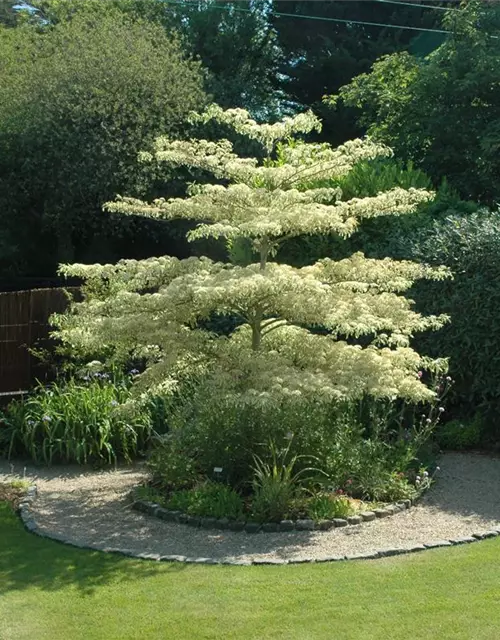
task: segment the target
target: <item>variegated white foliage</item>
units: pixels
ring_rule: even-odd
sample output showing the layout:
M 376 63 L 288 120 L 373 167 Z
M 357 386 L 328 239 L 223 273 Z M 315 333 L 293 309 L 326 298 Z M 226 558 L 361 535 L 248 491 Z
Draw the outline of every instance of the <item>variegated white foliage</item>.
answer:
M 389 150 L 368 140 L 355 140 L 336 149 L 323 145 L 296 142 L 279 146 L 277 159 L 260 164 L 254 159 L 238 158 L 227 139 L 215 143 L 204 140 L 172 141 L 160 138 L 153 155 L 143 154 L 142 161 L 153 160 L 207 170 L 226 184 L 194 185 L 186 198 L 158 199 L 151 203 L 124 197 L 106 205 L 111 212 L 167 219 L 186 218 L 201 222 L 189 235 L 190 240 L 204 237 L 251 238 L 260 255 L 260 262 L 243 267 L 213 262 L 207 258 L 178 259 L 169 257 L 119 261 L 116 265 L 65 265 L 60 272 L 86 280 L 86 301 L 74 305 L 71 313 L 56 318 L 59 337 L 81 353 L 91 353 L 105 345 L 112 345 L 116 354 L 143 356 L 150 362 L 138 385 L 144 388 L 174 389 L 177 376 L 187 372 L 210 376 L 215 386 L 243 402 L 271 402 L 278 397 L 311 397 L 330 400 L 358 397 L 367 393 L 377 397 L 404 397 L 418 402 L 434 396 L 417 375 L 420 368 L 444 369 L 446 362 L 423 358 L 410 347 L 411 337 L 418 331 L 439 328 L 448 319 L 444 316 L 423 316 L 412 309 L 412 302 L 402 295 L 419 278 L 441 279 L 450 276 L 448 270 L 407 262 L 367 259 L 360 253 L 338 262 L 326 259 L 300 269 L 268 261 L 274 248 L 288 238 L 304 234 L 333 233 L 346 237 L 355 232 L 361 220 L 377 216 L 409 214 L 433 195 L 425 190 L 396 188 L 373 197 L 343 201 L 338 189 L 318 186 L 318 182 L 347 173 L 358 160 L 391 154 Z M 193 119 L 203 122 L 215 119 L 256 140 L 271 153 L 279 141 L 319 128 L 319 121 L 309 113 L 271 125 L 258 125 L 245 111 L 213 108 Z M 229 337 L 214 336 L 199 324 L 215 314 L 239 317 L 241 324 Z M 346 341 L 363 337 L 364 347 Z M 319 326 L 324 334 L 312 331 Z

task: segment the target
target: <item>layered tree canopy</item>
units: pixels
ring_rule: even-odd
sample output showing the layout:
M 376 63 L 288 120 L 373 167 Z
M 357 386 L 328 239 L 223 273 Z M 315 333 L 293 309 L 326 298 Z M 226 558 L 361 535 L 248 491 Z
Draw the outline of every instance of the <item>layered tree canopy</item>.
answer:
M 141 378 L 148 388 L 170 389 L 185 372 L 201 374 L 221 393 L 240 402 L 266 402 L 287 397 L 311 397 L 330 401 L 367 395 L 389 398 L 402 397 L 417 401 L 432 398 L 434 392 L 421 383 L 421 369 L 443 367 L 443 362 L 422 357 L 409 346 L 414 332 L 441 327 L 446 316 L 423 316 L 412 309 L 412 302 L 402 295 L 417 278 L 441 279 L 450 275 L 446 269 L 407 262 L 368 259 L 359 253 L 337 263 L 327 258 L 300 269 L 271 261 L 282 242 L 306 234 L 336 234 L 346 238 L 355 232 L 361 220 L 378 216 L 410 214 L 434 196 L 426 190 L 396 188 L 372 197 L 343 200 L 339 189 L 328 186 L 329 180 L 349 172 L 358 161 L 391 154 L 389 149 L 368 139 L 351 141 L 336 149 L 325 144 L 307 143 L 298 138 L 322 126 L 311 112 L 270 125 L 259 125 L 242 109 L 226 110 L 213 106 L 192 119 L 202 123 L 215 120 L 260 143 L 268 155 L 263 162 L 237 156 L 228 140 L 212 142 L 198 138 L 179 142 L 164 136 L 156 141 L 155 153 L 142 153 L 142 162 L 191 167 L 210 173 L 215 180 L 209 184 L 193 184 L 184 198 L 159 199 L 149 202 L 122 196 L 105 206 L 114 215 L 139 215 L 165 220 L 187 218 L 200 223 L 189 235 L 190 240 L 202 237 L 224 238 L 231 243 L 249 241 L 257 260 L 245 266 L 214 262 L 206 258 L 175 259 L 167 256 L 141 261 L 123 260 L 114 265 L 64 265 L 61 273 L 86 280 L 86 300 L 74 305 L 70 314 L 57 318 L 59 337 L 76 352 L 92 354 L 107 344 L 118 358 L 144 358 L 147 364 Z M 202 323 L 216 314 L 239 317 L 239 326 L 228 336 L 214 335 Z

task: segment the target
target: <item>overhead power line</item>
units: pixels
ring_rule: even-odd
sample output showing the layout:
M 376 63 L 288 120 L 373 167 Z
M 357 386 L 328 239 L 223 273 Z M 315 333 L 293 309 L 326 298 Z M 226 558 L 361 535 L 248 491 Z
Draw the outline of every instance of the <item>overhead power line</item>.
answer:
M 448 34 L 453 33 L 446 30 L 415 27 L 374 22 L 361 21 L 357 20 L 315 16 L 282 12 L 278 12 L 271 10 L 270 14 L 281 17 L 281 16 L 322 21 L 326 21 L 347 24 L 357 24 L 367 26 L 373 26 L 404 30 L 410 30 L 422 32 L 441 33 Z M 210 7 L 214 9 L 230 10 L 235 11 L 251 13 L 252 10 L 228 5 L 224 6 L 210 4 Z M 185 4 L 176 0 L 170 0 L 170 4 Z M 397 3 L 401 5 L 406 3 Z M 187 4 L 191 4 L 188 0 Z
M 404 6 L 420 8 L 427 8 L 436 10 L 449 11 L 460 11 L 460 9 L 453 7 L 447 7 L 437 6 L 425 4 L 418 4 L 406 2 L 398 0 L 374 0 L 377 2 Z

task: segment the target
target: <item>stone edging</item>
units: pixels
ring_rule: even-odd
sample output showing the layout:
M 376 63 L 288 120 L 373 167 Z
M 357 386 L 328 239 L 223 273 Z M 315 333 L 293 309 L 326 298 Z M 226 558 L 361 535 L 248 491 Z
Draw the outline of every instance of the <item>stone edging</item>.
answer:
M 419 496 L 413 500 L 409 499 L 371 511 L 364 511 L 350 517 L 329 519 L 316 522 L 311 519 L 283 520 L 279 523 L 274 522 L 260 523 L 252 521 L 236 521 L 225 518 L 219 519 L 208 517 L 191 516 L 180 511 L 163 508 L 159 504 L 143 500 L 135 500 L 132 504 L 132 508 L 146 514 L 166 521 L 189 525 L 196 528 L 226 530 L 237 532 L 245 532 L 251 534 L 302 531 L 326 531 L 334 528 L 360 524 L 394 515 L 408 509 L 419 500 Z
M 374 559 L 411 553 L 441 547 L 448 547 L 477 542 L 484 539 L 500 536 L 500 527 L 488 531 L 450 540 L 443 540 L 414 545 L 404 548 L 388 548 L 373 552 L 338 556 L 332 556 L 319 559 L 312 558 L 286 559 L 221 560 L 205 557 L 188 557 L 180 555 L 165 555 L 142 553 L 136 553 L 126 550 L 103 546 L 94 546 L 81 544 L 70 540 L 56 533 L 46 533 L 38 527 L 31 507 L 37 495 L 36 485 L 32 484 L 19 504 L 18 511 L 25 529 L 39 536 L 54 540 L 74 547 L 111 553 L 148 560 L 197 564 L 246 566 L 253 565 L 279 565 L 329 562 L 351 560 Z

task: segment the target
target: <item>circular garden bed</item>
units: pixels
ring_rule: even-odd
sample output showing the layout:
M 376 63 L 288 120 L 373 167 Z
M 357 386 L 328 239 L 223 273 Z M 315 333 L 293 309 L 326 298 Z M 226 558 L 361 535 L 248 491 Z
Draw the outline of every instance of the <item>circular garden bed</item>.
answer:
M 139 498 L 136 492 L 132 492 L 133 498 L 132 508 L 136 510 L 166 521 L 188 525 L 197 528 L 236 531 L 241 531 L 252 534 L 257 533 L 269 533 L 299 531 L 327 531 L 333 528 L 337 528 L 358 525 L 378 519 L 385 518 L 409 509 L 418 498 L 401 500 L 393 504 L 379 505 L 375 504 L 373 509 L 368 508 L 371 504 L 346 498 L 343 499 L 352 503 L 351 514 L 344 517 L 323 518 L 319 519 L 308 518 L 284 519 L 264 522 L 260 522 L 253 519 L 204 516 L 165 507 L 159 502 Z M 358 506 L 357 510 L 354 505 Z

